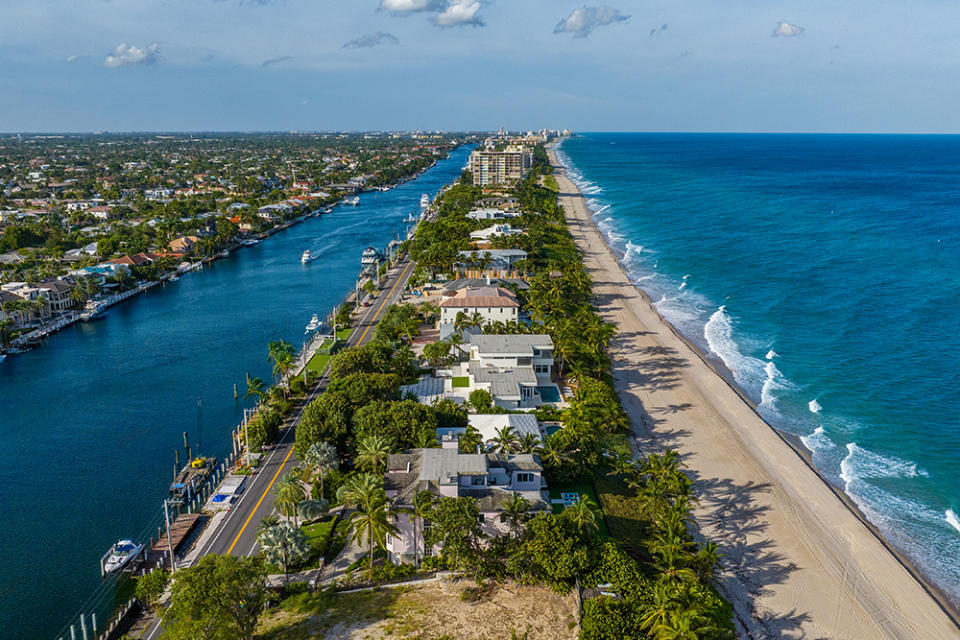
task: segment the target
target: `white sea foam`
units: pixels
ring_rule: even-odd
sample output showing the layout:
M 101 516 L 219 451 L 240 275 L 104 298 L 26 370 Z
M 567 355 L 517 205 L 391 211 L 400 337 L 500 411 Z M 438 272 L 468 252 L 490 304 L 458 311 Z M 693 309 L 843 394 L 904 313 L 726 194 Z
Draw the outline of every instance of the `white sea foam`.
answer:
M 822 406 L 818 403 L 817 399 L 812 399 L 808 404 L 808 408 L 810 412 L 815 414 L 819 414 L 822 408 Z
M 821 424 L 810 435 L 802 436 L 800 438 L 805 447 L 812 452 L 821 451 L 832 448 L 833 444 L 829 439 L 825 432 L 824 428 Z
M 906 478 L 925 477 L 929 474 L 913 462 L 903 460 L 890 456 L 885 456 L 865 449 L 854 443 L 848 443 L 846 447 L 849 454 L 840 462 L 841 471 L 840 476 L 846 484 L 845 490 L 850 494 L 851 488 L 855 489 L 854 484 L 876 478 Z
M 601 207 L 592 214 L 594 218 L 595 217 L 597 216 L 611 207 L 612 206 L 608 204 Z
M 765 359 L 770 360 L 772 360 L 780 355 L 773 350 L 774 349 L 770 349 L 765 356 Z
M 958 519 L 957 514 L 951 509 L 947 509 L 945 512 L 945 520 L 955 529 L 960 533 L 960 519 Z
M 741 352 L 738 343 L 734 340 L 732 320 L 726 312 L 726 305 L 721 305 L 710 317 L 703 328 L 703 335 L 710 350 L 719 357 L 733 374 L 736 381 L 750 392 L 760 395 L 761 406 L 772 409 L 774 400 L 773 391 L 783 385 L 782 377 L 774 364 L 749 356 Z

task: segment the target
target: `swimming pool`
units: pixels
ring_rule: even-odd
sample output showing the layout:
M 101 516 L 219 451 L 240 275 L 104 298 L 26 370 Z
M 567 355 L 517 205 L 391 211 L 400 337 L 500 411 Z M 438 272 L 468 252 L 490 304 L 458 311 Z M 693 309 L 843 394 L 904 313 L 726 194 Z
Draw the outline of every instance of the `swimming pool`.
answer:
M 551 385 L 549 386 L 538 386 L 537 389 L 543 402 L 561 402 L 561 397 L 556 386 Z

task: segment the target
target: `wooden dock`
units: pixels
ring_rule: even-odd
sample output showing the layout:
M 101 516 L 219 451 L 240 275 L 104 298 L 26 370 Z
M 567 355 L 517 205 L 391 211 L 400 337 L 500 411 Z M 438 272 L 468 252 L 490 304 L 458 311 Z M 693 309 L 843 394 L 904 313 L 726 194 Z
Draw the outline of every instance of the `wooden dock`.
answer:
M 203 514 L 197 513 L 180 514 L 171 524 L 170 530 L 162 535 L 152 546 L 148 551 L 144 563 L 145 567 L 153 567 L 162 561 L 164 565 L 169 565 L 169 558 L 165 557 L 169 553 L 168 534 L 175 554 L 179 553 L 180 548 L 196 526 Z

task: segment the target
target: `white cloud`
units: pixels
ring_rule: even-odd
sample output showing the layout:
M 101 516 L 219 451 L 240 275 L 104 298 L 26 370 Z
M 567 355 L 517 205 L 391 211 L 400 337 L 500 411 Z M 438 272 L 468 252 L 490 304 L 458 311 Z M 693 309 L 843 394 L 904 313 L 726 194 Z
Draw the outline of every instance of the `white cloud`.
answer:
M 569 16 L 558 23 L 554 30 L 554 34 L 571 33 L 576 37 L 587 37 L 595 27 L 610 25 L 616 22 L 629 20 L 629 15 L 624 15 L 618 10 L 605 5 L 591 7 L 585 6 L 573 10 Z
M 665 23 L 660 26 L 651 29 L 649 35 L 650 37 L 654 37 L 659 35 L 666 31 L 669 25 Z
M 773 37 L 795 37 L 804 35 L 805 30 L 804 27 L 787 22 L 781 21 L 774 30 L 772 34 Z
M 437 12 L 444 11 L 447 7 L 447 0 L 382 0 L 378 9 L 396 13 L 406 13 L 426 11 L 432 11 Z
M 432 20 L 435 25 L 441 27 L 448 27 L 469 25 L 476 26 L 483 26 L 484 24 L 478 13 L 484 4 L 484 0 L 381 0 L 378 10 L 387 11 L 395 15 L 401 15 L 419 12 L 429 12 L 435 14 Z
M 104 66 L 110 68 L 154 64 L 160 59 L 159 48 L 159 43 L 155 42 L 148 45 L 145 49 L 124 43 L 119 44 L 104 60 Z
M 436 26 L 447 27 L 467 25 L 478 26 L 483 26 L 484 24 L 477 14 L 483 4 L 478 0 L 451 0 L 445 10 L 437 15 L 434 19 Z
M 75 62 L 78 58 L 78 56 L 76 55 L 71 55 L 66 58 L 66 62 L 71 63 Z
M 346 49 L 367 48 L 374 47 L 383 44 L 397 43 L 398 39 L 392 34 L 384 32 L 376 32 L 361 36 L 344 44 L 342 48 Z

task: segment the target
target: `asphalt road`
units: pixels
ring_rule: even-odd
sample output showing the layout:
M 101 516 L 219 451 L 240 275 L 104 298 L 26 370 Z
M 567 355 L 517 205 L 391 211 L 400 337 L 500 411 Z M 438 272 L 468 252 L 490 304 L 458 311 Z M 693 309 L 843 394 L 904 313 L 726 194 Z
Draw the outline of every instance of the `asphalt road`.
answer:
M 271 490 L 274 484 L 284 472 L 295 465 L 297 461 L 293 453 L 296 426 L 300 422 L 304 408 L 326 388 L 328 381 L 326 372 L 309 397 L 299 405 L 294 416 L 283 430 L 280 441 L 269 453 L 255 475 L 250 477 L 241 496 L 220 523 L 213 535 L 206 539 L 200 556 L 212 554 L 229 554 L 240 557 L 250 555 L 256 550 L 257 525 L 264 517 L 274 512 L 274 494 Z M 365 307 L 359 322 L 354 328 L 347 342 L 347 346 L 357 346 L 367 343 L 372 337 L 373 329 L 385 310 L 400 299 L 412 272 L 413 262 L 404 257 L 382 283 L 380 295 L 370 307 Z M 144 640 L 153 640 L 159 636 L 161 625 L 155 621 L 143 636 Z

